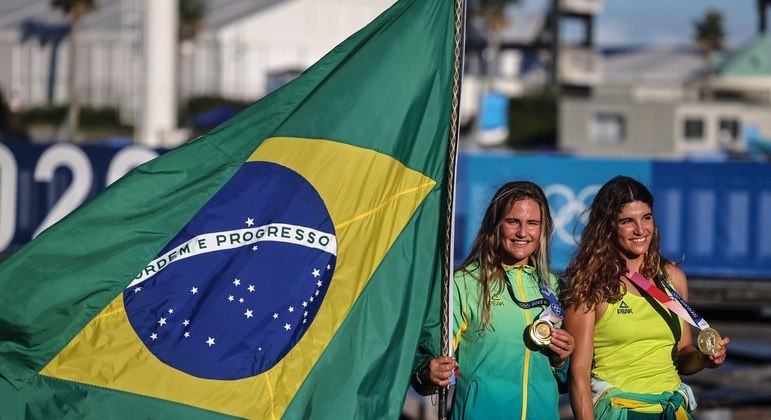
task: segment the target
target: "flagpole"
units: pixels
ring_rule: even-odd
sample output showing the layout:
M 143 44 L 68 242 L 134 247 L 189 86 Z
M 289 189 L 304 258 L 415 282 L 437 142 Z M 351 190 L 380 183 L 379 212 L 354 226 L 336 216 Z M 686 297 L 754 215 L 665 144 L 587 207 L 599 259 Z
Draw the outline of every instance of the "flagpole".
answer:
M 460 103 L 465 51 L 466 0 L 455 0 L 454 63 L 452 109 L 450 132 L 450 138 L 448 150 L 447 179 L 448 191 L 447 198 L 443 277 L 442 282 L 441 348 L 443 355 L 450 355 L 450 337 L 452 333 L 451 322 L 452 317 L 450 311 L 452 311 L 450 282 L 454 265 L 453 258 L 454 226 L 454 201 L 457 165 L 458 147 L 458 140 L 460 129 Z M 448 419 L 447 410 L 447 403 L 448 387 L 444 387 L 439 390 L 438 419 L 443 420 Z

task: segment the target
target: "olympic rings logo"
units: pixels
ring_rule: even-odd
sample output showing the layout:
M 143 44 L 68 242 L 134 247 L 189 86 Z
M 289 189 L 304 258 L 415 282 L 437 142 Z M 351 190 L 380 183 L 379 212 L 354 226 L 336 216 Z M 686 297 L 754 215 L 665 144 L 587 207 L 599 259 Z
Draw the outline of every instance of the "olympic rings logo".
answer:
M 563 184 L 551 184 L 543 190 L 549 203 L 554 223 L 554 232 L 559 239 L 567 244 L 574 245 L 575 241 L 573 234 L 573 227 L 578 227 L 574 220 L 583 224 L 585 221 L 580 219 L 580 215 L 589 205 L 593 196 L 600 190 L 600 185 L 595 184 L 589 185 L 580 190 L 578 194 L 575 194 L 572 189 Z

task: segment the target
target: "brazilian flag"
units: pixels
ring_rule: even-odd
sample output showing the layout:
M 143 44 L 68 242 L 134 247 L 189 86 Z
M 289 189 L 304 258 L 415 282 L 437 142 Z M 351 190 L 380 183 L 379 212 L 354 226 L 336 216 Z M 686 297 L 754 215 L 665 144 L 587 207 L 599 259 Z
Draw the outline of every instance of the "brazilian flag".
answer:
M 206 135 L 135 169 L 3 262 L 0 273 L 0 418 L 201 418 L 218 417 L 265 418 L 397 418 L 401 412 L 422 320 L 441 269 L 446 166 L 452 98 L 454 17 L 453 0 L 400 0 L 365 28 L 350 37 L 294 81 L 261 100 Z

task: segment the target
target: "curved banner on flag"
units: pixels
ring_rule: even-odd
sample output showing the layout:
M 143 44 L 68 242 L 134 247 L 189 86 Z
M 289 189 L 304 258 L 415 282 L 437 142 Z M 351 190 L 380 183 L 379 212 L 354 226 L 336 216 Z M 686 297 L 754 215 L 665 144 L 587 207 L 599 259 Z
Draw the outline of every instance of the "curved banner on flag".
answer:
M 41 371 L 43 375 L 141 394 L 246 418 L 280 418 L 395 240 L 436 182 L 379 152 L 331 141 L 283 137 L 267 139 L 223 188 L 203 208 L 114 301 L 97 316 Z

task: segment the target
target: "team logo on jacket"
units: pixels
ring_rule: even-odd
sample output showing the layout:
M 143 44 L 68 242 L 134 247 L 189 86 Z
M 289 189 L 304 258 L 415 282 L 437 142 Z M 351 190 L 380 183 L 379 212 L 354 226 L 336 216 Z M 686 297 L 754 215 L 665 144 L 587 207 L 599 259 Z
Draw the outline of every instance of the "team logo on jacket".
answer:
M 149 351 L 164 363 L 194 376 L 215 379 L 236 379 L 254 376 L 271 368 L 293 348 L 310 326 L 328 290 L 336 262 L 337 244 L 334 227 L 326 206 L 313 186 L 297 173 L 283 166 L 266 162 L 247 162 L 235 175 L 190 221 L 171 243 L 141 272 L 123 294 L 125 309 L 132 327 Z

